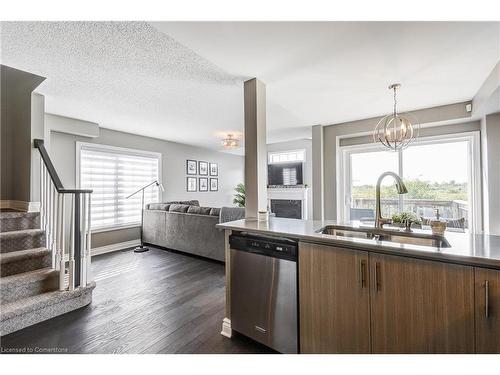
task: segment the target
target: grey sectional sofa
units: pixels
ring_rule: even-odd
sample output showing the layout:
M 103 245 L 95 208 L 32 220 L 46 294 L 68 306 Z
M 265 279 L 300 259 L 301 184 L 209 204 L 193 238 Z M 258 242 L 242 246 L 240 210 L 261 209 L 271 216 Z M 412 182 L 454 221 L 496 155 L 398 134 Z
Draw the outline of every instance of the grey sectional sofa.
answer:
M 220 208 L 200 207 L 198 201 L 175 201 L 177 202 L 150 203 L 144 211 L 144 219 L 143 234 L 144 242 L 170 249 L 197 255 L 220 261 L 225 261 L 224 246 L 224 232 L 216 228 L 215 224 L 244 218 L 244 209 L 236 207 L 224 207 Z

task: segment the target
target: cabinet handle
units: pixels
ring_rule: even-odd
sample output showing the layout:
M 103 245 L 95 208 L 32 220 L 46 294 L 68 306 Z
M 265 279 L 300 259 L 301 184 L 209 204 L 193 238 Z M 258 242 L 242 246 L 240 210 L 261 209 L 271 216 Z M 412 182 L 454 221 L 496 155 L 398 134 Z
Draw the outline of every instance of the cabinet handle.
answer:
M 376 286 L 376 290 L 378 293 L 381 289 L 380 271 L 380 262 L 376 262 L 375 267 L 375 276 Z
M 485 317 L 488 318 L 489 316 L 489 282 L 487 279 L 484 284 L 485 288 Z
M 365 260 L 361 260 L 360 263 L 360 274 L 361 288 L 365 288 L 366 286 L 366 262 Z

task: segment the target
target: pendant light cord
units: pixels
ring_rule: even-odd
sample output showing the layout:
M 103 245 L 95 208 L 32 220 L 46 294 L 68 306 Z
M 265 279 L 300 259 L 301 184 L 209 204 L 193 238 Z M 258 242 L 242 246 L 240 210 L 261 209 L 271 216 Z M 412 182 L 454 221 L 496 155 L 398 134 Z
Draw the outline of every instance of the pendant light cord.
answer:
M 398 87 L 394 86 L 394 113 L 394 117 L 396 117 L 397 113 L 397 99 L 396 94 L 397 96 L 396 92 L 397 88 Z

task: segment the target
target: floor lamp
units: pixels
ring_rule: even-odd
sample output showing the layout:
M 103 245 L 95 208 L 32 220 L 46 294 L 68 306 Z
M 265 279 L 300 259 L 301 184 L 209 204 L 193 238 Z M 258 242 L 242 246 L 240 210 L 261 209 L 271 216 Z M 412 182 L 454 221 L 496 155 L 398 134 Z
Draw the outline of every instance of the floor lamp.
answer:
M 149 248 L 143 246 L 143 222 L 144 200 L 144 190 L 150 186 L 154 184 L 163 192 L 164 190 L 163 185 L 156 180 L 155 180 L 126 197 L 126 199 L 128 199 L 136 194 L 140 192 L 142 192 L 141 204 L 141 218 L 140 239 L 140 246 L 136 247 L 133 252 L 140 253 L 148 251 L 149 251 Z

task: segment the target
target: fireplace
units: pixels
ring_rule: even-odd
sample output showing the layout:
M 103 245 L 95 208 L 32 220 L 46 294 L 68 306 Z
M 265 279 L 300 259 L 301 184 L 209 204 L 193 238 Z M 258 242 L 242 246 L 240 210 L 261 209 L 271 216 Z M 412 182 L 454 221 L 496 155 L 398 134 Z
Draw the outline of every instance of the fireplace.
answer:
M 271 199 L 271 212 L 274 213 L 276 217 L 289 218 L 302 219 L 302 200 L 274 199 Z

